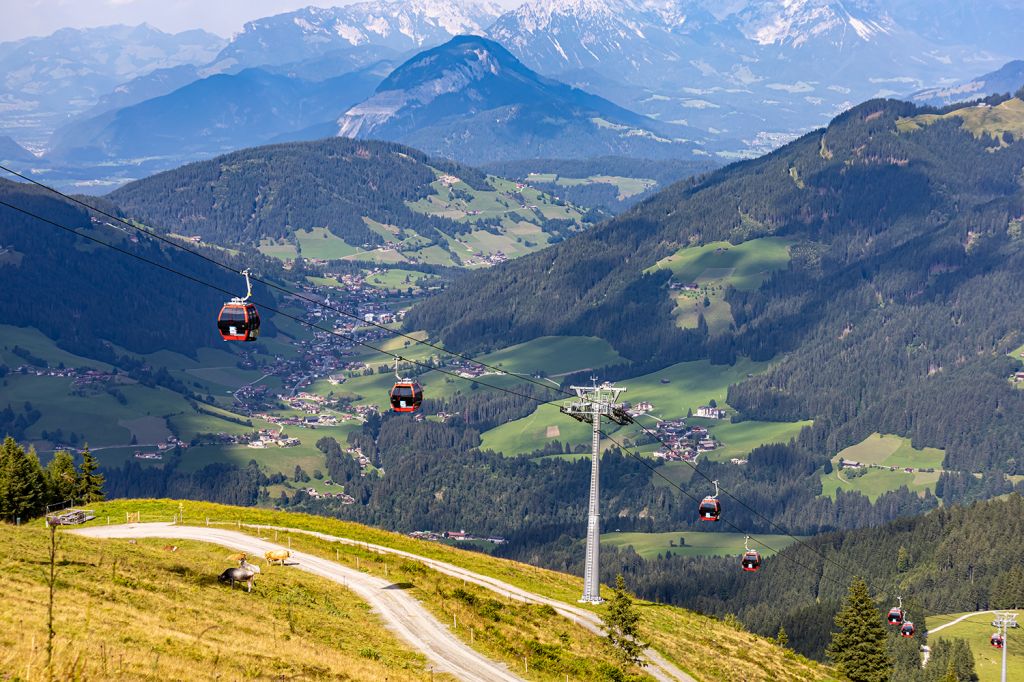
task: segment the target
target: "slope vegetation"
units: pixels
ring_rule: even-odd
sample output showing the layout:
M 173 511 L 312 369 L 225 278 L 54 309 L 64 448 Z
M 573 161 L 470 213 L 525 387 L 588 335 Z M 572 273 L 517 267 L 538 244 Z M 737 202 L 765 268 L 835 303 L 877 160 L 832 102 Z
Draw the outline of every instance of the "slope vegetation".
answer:
M 341 521 L 314 516 L 189 502 L 184 505 L 185 523 L 226 522 L 233 529 L 286 541 L 294 548 L 405 583 L 443 622 L 455 616 L 458 627 L 452 629 L 458 636 L 498 658 L 521 662 L 526 655 L 530 672 L 516 662 L 509 665 L 528 679 L 563 679 L 566 673 L 572 678 L 615 679 L 599 668 L 566 668 L 574 657 L 585 657 L 575 665 L 597 665 L 604 649 L 589 632 L 555 612 L 582 608 L 575 604 L 582 586 L 579 578 Z M 760 680 L 832 679 L 828 669 L 779 648 L 764 639 L 729 627 L 714 619 L 670 607 L 640 601 L 643 635 L 649 638 L 656 652 L 697 679 Z M 170 520 L 179 510 L 178 502 L 131 500 L 97 505 L 98 518 L 123 519 L 125 511 L 140 512 L 142 521 Z M 506 603 L 506 595 L 485 586 L 499 580 L 533 595 L 530 601 L 554 600 L 555 609 L 536 605 L 519 607 Z M 283 528 L 317 532 L 354 541 L 348 545 L 297 532 L 286 533 Z M 588 612 L 602 613 L 605 607 L 588 607 L 578 618 L 582 621 Z M 453 571 L 464 577 L 438 578 L 434 571 L 444 574 Z M 497 617 L 487 610 L 495 599 L 500 606 Z M 361 542 L 381 546 L 370 553 Z M 388 551 L 412 553 L 391 558 Z M 246 528 L 245 524 L 262 524 L 264 529 Z M 508 627 L 520 627 L 519 635 L 513 635 Z
M 910 104 L 875 99 L 844 113 L 829 125 L 759 159 L 731 166 L 701 178 L 680 182 L 602 227 L 483 276 L 469 276 L 413 310 L 405 320 L 410 329 L 424 329 L 460 350 L 489 349 L 543 335 L 583 335 L 603 337 L 634 365 L 605 372 L 611 379 L 648 372 L 679 361 L 703 358 L 730 363 L 739 355 L 778 360 L 769 371 L 730 388 L 729 403 L 747 418 L 774 421 L 815 420 L 814 430 L 802 444 L 835 453 L 877 431 L 913 437 L 914 445 L 944 448 L 949 469 L 1014 469 L 1010 456 L 1024 436 L 1021 422 L 1000 417 L 1024 408 L 1024 398 L 1005 381 L 1015 365 L 1005 354 L 1020 344 L 1024 317 L 1018 302 L 1024 293 L 1017 273 L 1024 263 L 1020 226 L 1024 208 L 1020 179 L 1024 164 L 1024 141 L 1012 134 L 972 134 L 958 117 L 903 132 L 897 122 L 923 114 Z M 677 329 L 671 270 L 648 269 L 680 249 L 726 241 L 735 246 L 768 236 L 786 239 L 790 258 L 750 287 L 724 280 L 720 306 L 732 316 L 716 323 L 699 313 L 694 328 Z M 1022 103 L 1016 98 L 999 106 L 1012 113 Z

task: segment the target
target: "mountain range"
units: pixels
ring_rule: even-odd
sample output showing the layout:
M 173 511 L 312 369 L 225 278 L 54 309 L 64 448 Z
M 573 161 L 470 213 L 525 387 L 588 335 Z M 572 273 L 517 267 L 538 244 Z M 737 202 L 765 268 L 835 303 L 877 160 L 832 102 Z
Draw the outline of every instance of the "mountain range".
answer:
M 47 37 L 0 45 L 0 64 L 6 69 L 0 131 L 33 150 L 54 152 L 51 164 L 44 155 L 38 162 L 58 181 L 81 187 L 116 184 L 195 158 L 205 158 L 241 145 L 327 134 L 332 119 L 343 134 L 374 134 L 476 162 L 536 155 L 582 156 L 611 153 L 663 158 L 667 145 L 647 135 L 702 143 L 705 150 L 727 160 L 763 153 L 828 120 L 861 99 L 946 87 L 995 69 L 1018 54 L 1015 27 L 1024 21 L 1022 9 L 1007 0 L 969 6 L 950 0 L 896 2 L 820 0 L 712 3 L 707 0 L 529 0 L 504 12 L 491 3 L 444 0 L 371 0 L 341 7 L 301 9 L 249 22 L 228 42 L 198 31 L 169 36 L 147 26 L 63 31 Z M 308 82 L 253 85 L 253 68 L 296 81 L 318 82 L 357 72 L 384 79 L 391 70 L 402 66 L 408 76 L 415 59 L 457 35 L 481 36 L 502 45 L 526 68 L 593 96 L 585 103 L 554 97 L 559 107 L 517 102 L 491 107 L 463 102 L 462 116 L 439 114 L 444 103 L 432 97 L 428 108 L 419 99 L 441 76 L 425 69 L 420 94 L 413 96 L 407 80 L 400 89 L 388 84 L 360 109 L 349 110 L 366 93 L 357 91 L 328 105 L 319 87 L 308 105 L 293 100 L 307 96 Z M 596 132 L 582 119 L 593 118 L 594 96 L 659 122 L 622 123 Z M 197 84 L 220 75 L 219 113 L 201 109 L 194 115 L 180 105 L 205 87 Z M 154 127 L 150 141 L 130 131 L 139 106 L 170 128 Z M 490 138 L 482 128 L 482 111 L 493 111 L 507 134 Z M 260 111 L 260 100 L 239 101 L 258 92 L 268 104 L 289 99 L 286 111 Z M 70 59 L 80 77 L 70 80 L 55 65 Z M 183 150 L 174 158 L 151 152 L 152 146 Z M 372 120 L 382 109 L 392 110 L 387 125 Z M 233 125 L 260 132 L 235 134 L 221 128 Z M 494 147 L 497 156 L 482 157 L 473 148 Z M 102 157 L 104 166 L 74 164 Z M 138 48 L 142 43 L 159 46 L 158 54 Z M 324 119 L 312 122 L 312 113 L 323 111 Z
M 960 83 L 917 91 L 910 98 L 914 103 L 940 107 L 981 98 L 991 95 L 1003 93 L 1014 93 L 1024 87 L 1024 60 L 1013 60 L 995 71 Z
M 16 137 L 21 144 L 42 149 L 51 131 L 70 117 L 81 113 L 125 82 L 158 69 L 206 63 L 224 47 L 225 40 L 206 32 L 194 30 L 171 35 L 144 24 L 135 27 L 113 26 L 89 29 L 63 29 L 45 37 L 36 37 L 0 44 L 0 131 Z
M 697 131 L 659 122 L 631 112 L 604 99 L 534 73 L 496 42 L 473 36 L 462 36 L 420 54 L 398 67 L 377 87 L 374 96 L 348 110 L 338 121 L 338 135 L 346 137 L 377 138 L 401 141 L 435 155 L 476 163 L 536 157 L 573 158 L 613 155 L 657 158 L 691 156 L 695 147 L 692 137 Z

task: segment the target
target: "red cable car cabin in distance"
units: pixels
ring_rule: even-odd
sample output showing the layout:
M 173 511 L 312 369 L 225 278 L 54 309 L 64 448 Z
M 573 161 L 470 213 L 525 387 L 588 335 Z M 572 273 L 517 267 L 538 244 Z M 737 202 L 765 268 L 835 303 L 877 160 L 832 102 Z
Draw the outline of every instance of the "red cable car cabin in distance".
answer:
M 402 380 L 395 383 L 390 393 L 390 401 L 394 412 L 409 413 L 417 411 L 421 406 L 423 398 L 423 390 L 421 386 L 417 381 L 411 380 Z
M 990 642 L 991 646 L 997 649 L 1002 649 L 1004 646 L 1004 641 L 1002 636 L 998 633 L 994 633 L 990 638 Z
M 901 608 L 897 607 L 893 607 L 888 614 L 887 620 L 890 625 L 898 625 L 902 624 L 903 620 L 903 612 Z
M 741 564 L 744 571 L 755 572 L 760 569 L 761 561 L 761 557 L 758 551 L 754 550 L 749 550 L 744 553 Z
M 699 505 L 699 518 L 703 521 L 718 521 L 721 513 L 721 505 L 719 500 L 715 497 L 711 496 L 706 496 Z
M 224 304 L 218 317 L 218 329 L 224 341 L 240 341 L 247 342 L 256 340 L 259 334 L 260 322 L 260 317 L 255 305 L 251 303 L 236 302 L 232 301 Z
M 913 637 L 915 634 L 915 628 L 913 622 L 907 621 L 901 626 L 900 632 L 901 636 L 907 638 Z

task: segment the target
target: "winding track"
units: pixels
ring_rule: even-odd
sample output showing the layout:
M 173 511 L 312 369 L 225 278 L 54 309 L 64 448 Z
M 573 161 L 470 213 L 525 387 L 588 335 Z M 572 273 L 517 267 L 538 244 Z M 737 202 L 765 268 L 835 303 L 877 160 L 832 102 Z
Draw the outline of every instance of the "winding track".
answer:
M 358 541 L 317 532 L 276 526 L 242 524 L 250 528 L 265 530 L 274 530 L 309 535 L 326 541 L 358 546 L 384 554 L 399 556 L 417 561 L 441 573 L 467 581 L 507 597 L 528 603 L 547 604 L 560 614 L 599 636 L 605 635 L 601 618 L 592 611 L 557 600 L 532 593 L 504 581 L 476 573 L 452 564 L 380 545 Z M 695 679 L 670 662 L 655 650 L 648 648 L 644 653 L 647 664 L 646 672 L 661 682 L 696 682 Z
M 450 672 L 462 679 L 474 682 L 521 680 L 503 665 L 494 662 L 473 650 L 456 638 L 413 598 L 402 590 L 388 589 L 388 581 L 315 556 L 292 550 L 292 558 L 299 562 L 296 567 L 344 584 L 375 608 L 401 637 L 427 656 L 440 672 Z M 381 553 L 404 557 L 417 561 L 441 573 L 467 581 L 518 601 L 549 605 L 564 617 L 600 636 L 605 635 L 600 616 L 590 610 L 529 592 L 512 584 L 438 560 L 422 557 L 413 553 L 317 532 L 284 527 L 242 524 L 247 528 L 281 531 L 312 536 L 326 541 L 358 546 Z M 284 549 L 280 545 L 235 531 L 204 527 L 179 526 L 167 523 L 149 523 L 83 528 L 72 532 L 95 538 L 128 538 L 151 537 L 198 540 L 260 555 L 271 549 Z M 693 678 L 650 647 L 644 653 L 648 665 L 645 671 L 660 682 L 697 682 Z
M 521 682 L 522 678 L 512 672 L 503 664 L 495 662 L 471 648 L 458 639 L 411 595 L 402 589 L 397 589 L 387 580 L 308 554 L 291 550 L 291 559 L 293 567 L 343 584 L 373 607 L 400 637 L 426 656 L 437 672 L 448 672 L 467 682 Z M 96 538 L 159 538 L 208 542 L 261 557 L 266 551 L 285 549 L 280 545 L 239 532 L 215 528 L 180 526 L 167 523 L 138 524 L 90 527 L 71 531 L 79 535 Z

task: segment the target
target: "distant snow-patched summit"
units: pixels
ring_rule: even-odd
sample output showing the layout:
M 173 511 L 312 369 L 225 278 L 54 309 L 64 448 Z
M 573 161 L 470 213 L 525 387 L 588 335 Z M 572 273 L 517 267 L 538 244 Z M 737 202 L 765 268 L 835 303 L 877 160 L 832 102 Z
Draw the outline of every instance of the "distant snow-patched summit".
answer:
M 607 100 L 533 72 L 498 43 L 476 36 L 460 36 L 437 48 L 420 53 L 395 70 L 378 87 L 374 96 L 348 110 L 338 121 L 338 135 L 346 137 L 377 138 L 403 142 L 431 153 L 469 162 L 478 162 L 539 156 L 573 158 L 606 154 L 620 154 L 655 158 L 693 154 L 694 140 L 679 137 L 692 132 L 682 127 L 662 124 L 613 104 Z
M 248 65 L 283 64 L 354 47 L 375 46 L 402 52 L 438 44 L 460 34 L 480 34 L 501 12 L 494 4 L 472 0 L 379 0 L 329 8 L 310 7 L 249 22 L 222 52 L 217 61 Z

